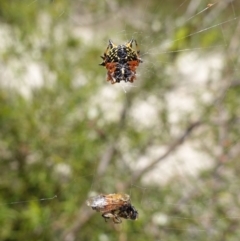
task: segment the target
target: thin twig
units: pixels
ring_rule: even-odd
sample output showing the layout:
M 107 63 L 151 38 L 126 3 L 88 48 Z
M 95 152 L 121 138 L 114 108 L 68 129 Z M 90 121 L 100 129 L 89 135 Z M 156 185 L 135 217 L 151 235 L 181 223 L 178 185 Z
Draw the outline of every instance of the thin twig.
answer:
M 195 129 L 203 123 L 200 121 L 196 121 L 188 126 L 182 135 L 175 140 L 169 147 L 163 155 L 162 155 L 143 169 L 134 173 L 132 179 L 131 178 L 131 183 L 138 181 L 142 176 L 153 169 L 158 163 L 162 161 L 178 148 L 186 139 L 193 131 Z M 127 186 L 128 186 L 131 184 L 129 183 Z

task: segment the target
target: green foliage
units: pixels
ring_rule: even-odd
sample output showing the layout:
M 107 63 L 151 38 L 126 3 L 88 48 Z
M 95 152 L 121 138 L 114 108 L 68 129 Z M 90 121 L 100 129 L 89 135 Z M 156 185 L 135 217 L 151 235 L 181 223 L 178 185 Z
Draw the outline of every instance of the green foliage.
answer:
M 176 67 L 182 50 L 200 48 L 199 58 L 206 59 L 211 51 L 214 55 L 213 45 L 223 44 L 222 36 L 227 43 L 235 43 L 229 35 L 215 29 L 199 34 L 192 34 L 212 26 L 216 22 L 209 23 L 210 11 L 185 24 L 180 21 L 187 13 L 187 6 L 174 12 L 179 4 L 178 0 L 171 3 L 153 1 L 147 5 L 145 1 L 71 1 L 22 1 L 0 1 L 0 24 L 6 27 L 9 40 L 3 38 L 4 48 L 0 48 L 2 73 L 0 96 L 0 210 L 0 240 L 72 240 L 116 240 L 167 240 L 171 241 L 182 240 L 238 240 L 240 235 L 238 230 L 239 220 L 233 216 L 239 213 L 238 176 L 239 102 L 239 86 L 231 86 L 231 71 L 223 64 L 217 83 L 208 75 L 205 87 L 194 92 L 194 85 L 191 78 L 182 78 Z M 98 65 L 101 61 L 99 56 L 104 52 L 109 38 L 125 42 L 132 38 L 137 38 L 143 62 L 137 70 L 136 88 L 127 88 L 126 94 L 119 85 L 112 85 L 105 80 L 106 70 Z M 85 203 L 86 199 L 95 193 L 125 192 L 131 194 L 132 203 L 139 212 L 139 220 L 135 221 L 124 220 L 119 226 L 104 222 L 100 213 L 94 213 Z M 161 169 L 158 164 L 170 162 L 172 158 L 179 163 L 181 158 L 174 156 L 178 149 L 188 141 L 202 156 L 199 162 L 206 157 L 212 164 L 192 176 L 187 173 L 178 171 L 168 177 L 166 169 Z M 191 109 L 171 109 L 169 94 L 176 95 L 183 87 L 197 105 Z M 207 103 L 202 96 L 207 93 L 211 96 L 211 101 Z M 157 162 L 148 171 L 143 169 L 153 161 Z M 219 16 L 218 21 L 225 21 L 225 13 Z M 199 128 L 192 124 L 199 120 Z M 234 33 L 232 24 L 229 33 Z M 227 52 L 222 51 L 223 56 L 227 57 Z M 196 9 L 193 15 L 203 9 Z M 142 174 L 138 176 L 139 170 L 143 170 Z M 151 26 L 154 19 L 156 26 Z M 174 116 L 178 111 L 178 117 Z

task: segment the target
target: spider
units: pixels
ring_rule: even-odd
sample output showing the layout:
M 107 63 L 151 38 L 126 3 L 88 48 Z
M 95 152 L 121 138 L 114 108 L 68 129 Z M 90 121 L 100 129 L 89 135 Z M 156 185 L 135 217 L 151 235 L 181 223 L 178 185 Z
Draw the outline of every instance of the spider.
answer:
M 110 40 L 109 39 L 109 44 L 106 50 L 101 58 L 103 59 L 103 62 L 99 65 L 105 66 L 107 70 L 107 81 L 111 81 L 111 84 L 119 83 L 121 81 L 129 82 L 133 83 L 133 82 L 136 78 L 136 68 L 138 67 L 139 63 L 143 62 L 140 57 L 140 52 L 138 49 L 137 41 L 133 39 L 130 40 L 130 41 L 123 45 L 116 45 Z M 136 49 L 135 51 L 133 48 L 133 42 L 135 43 Z

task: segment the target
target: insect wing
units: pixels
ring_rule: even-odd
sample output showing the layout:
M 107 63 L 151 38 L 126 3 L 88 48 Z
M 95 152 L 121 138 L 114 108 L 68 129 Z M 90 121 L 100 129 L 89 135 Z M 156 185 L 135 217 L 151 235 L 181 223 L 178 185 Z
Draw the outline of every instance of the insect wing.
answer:
M 106 195 L 97 195 L 99 196 L 92 197 L 88 199 L 86 203 L 88 204 L 86 205 L 93 207 L 91 208 L 98 211 L 102 211 L 100 210 L 105 208 L 104 207 L 108 204 L 107 203 L 105 196 Z

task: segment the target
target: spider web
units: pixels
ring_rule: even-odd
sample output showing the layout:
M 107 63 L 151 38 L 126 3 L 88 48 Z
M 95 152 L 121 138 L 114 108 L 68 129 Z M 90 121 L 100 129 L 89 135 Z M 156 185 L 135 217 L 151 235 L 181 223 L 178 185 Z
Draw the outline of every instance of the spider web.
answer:
M 175 6 L 175 11 L 167 14 L 166 17 L 174 17 L 179 19 L 175 26 L 164 25 L 161 20 L 156 18 L 151 22 L 143 22 L 147 17 L 148 11 L 134 22 L 138 30 L 140 25 L 149 25 L 149 32 L 134 31 L 126 25 L 117 27 L 105 23 L 107 36 L 96 35 L 90 31 L 89 35 L 101 39 L 100 44 L 104 50 L 107 43 L 107 38 L 111 38 L 115 43 L 120 44 L 132 38 L 137 40 L 143 61 L 137 71 L 137 79 L 133 85 L 128 84 L 112 85 L 107 84 L 90 100 L 93 106 L 98 105 L 98 99 L 102 100 L 98 107 L 106 114 L 106 120 L 116 120 L 123 105 L 116 100 L 122 95 L 121 87 L 124 91 L 124 100 L 138 92 L 146 79 L 151 77 L 157 71 L 168 79 L 173 75 L 175 82 L 168 85 L 159 77 L 164 86 L 163 91 L 169 90 L 166 100 L 171 112 L 170 121 L 173 126 L 172 133 L 177 138 L 165 147 L 160 148 L 153 143 L 147 152 L 142 155 L 138 153 L 131 153 L 127 146 L 128 140 L 121 137 L 118 148 L 122 151 L 121 164 L 116 164 L 116 170 L 123 167 L 132 175 L 121 183 L 120 178 L 116 173 L 117 184 L 106 186 L 106 178 L 111 175 L 111 159 L 117 147 L 115 143 L 107 147 L 100 160 L 95 161 L 94 170 L 86 175 L 85 171 L 80 172 L 78 181 L 88 187 L 88 194 L 83 198 L 85 199 L 100 192 L 111 193 L 122 190 L 131 195 L 132 204 L 139 210 L 140 215 L 139 219 L 147 220 L 149 224 L 140 221 L 142 226 L 143 233 L 135 232 L 135 237 L 139 241 L 144 232 L 151 232 L 154 240 L 162 240 L 168 237 L 161 233 L 171 230 L 186 240 L 194 238 L 198 240 L 212 240 L 222 231 L 226 232 L 222 237 L 227 237 L 229 230 L 225 230 L 221 225 L 226 225 L 223 219 L 239 224 L 239 217 L 236 212 L 229 207 L 228 214 L 224 213 L 222 218 L 215 218 L 211 209 L 222 204 L 231 205 L 232 194 L 237 188 L 240 182 L 234 182 L 228 187 L 230 192 L 224 193 L 221 200 L 215 200 L 214 196 L 208 199 L 207 190 L 212 184 L 205 183 L 199 176 L 203 170 L 210 168 L 214 165 L 209 157 L 195 150 L 194 145 L 196 144 L 194 140 L 183 144 L 179 150 L 174 147 L 180 145 L 191 130 L 202 124 L 199 120 L 199 114 L 194 112 L 190 117 L 191 121 L 186 129 L 177 127 L 173 124 L 180 122 L 182 117 L 196 109 L 195 96 L 198 96 L 198 101 L 208 103 L 215 103 L 221 96 L 221 92 L 230 83 L 224 82 L 218 83 L 218 78 L 224 61 L 223 54 L 232 52 L 230 47 L 234 44 L 234 31 L 239 24 L 236 1 L 221 1 L 217 2 L 197 1 L 183 1 Z M 156 127 L 156 112 L 154 106 L 158 100 L 154 97 L 145 95 L 144 99 L 139 99 L 128 113 L 135 122 L 137 120 L 139 131 Z M 78 231 L 94 214 L 96 219 L 101 219 L 100 214 L 95 214 L 83 204 L 76 212 L 77 217 L 71 226 L 65 230 L 63 240 L 77 240 Z M 128 240 L 128 222 L 124 221 L 121 225 L 113 226 L 110 222 L 106 227 L 111 229 L 103 230 L 98 240 L 109 240 L 108 236 L 113 230 L 119 233 L 119 240 Z M 39 197 L 33 200 L 22 200 L 2 202 L 1 205 L 8 204 L 15 206 L 28 203 L 43 202 L 46 207 L 51 201 L 57 205 L 61 201 L 58 197 L 65 190 L 61 190 L 53 196 Z M 238 61 L 230 58 L 228 65 L 234 80 L 239 74 Z M 173 190 L 183 190 L 176 197 L 166 196 L 165 186 L 174 180 L 177 182 L 172 183 Z M 212 34 L 222 37 L 221 40 L 205 45 L 199 40 Z M 118 14 L 109 16 L 113 23 L 121 21 L 121 8 Z M 73 22 L 77 20 L 80 30 L 86 24 L 82 18 L 71 17 Z M 213 95 L 209 92 L 198 94 L 209 85 L 217 94 Z M 57 170 L 60 174 L 65 172 L 68 167 L 59 165 Z M 202 18 L 201 24 L 193 24 L 196 18 Z M 88 111 L 90 116 L 96 116 L 94 109 Z M 155 10 L 156 13 L 162 8 L 162 1 Z M 165 35 L 157 36 L 160 31 L 167 31 Z M 59 18 L 64 17 L 64 11 L 60 11 Z M 175 31 L 187 25 L 191 24 L 186 29 Z M 138 161 L 128 162 L 136 156 Z M 151 3 L 147 2 L 145 8 L 147 9 Z M 151 196 L 159 196 L 158 201 Z M 176 58 L 174 66 L 170 63 Z M 154 117 L 146 120 L 147 115 Z M 210 75 L 212 82 L 208 82 Z M 160 100 L 162 94 L 159 89 Z M 138 8 L 134 14 L 138 14 Z M 86 2 L 80 1 L 81 5 Z M 77 193 L 73 192 L 72 197 Z

